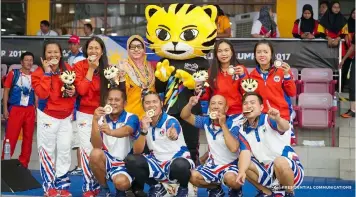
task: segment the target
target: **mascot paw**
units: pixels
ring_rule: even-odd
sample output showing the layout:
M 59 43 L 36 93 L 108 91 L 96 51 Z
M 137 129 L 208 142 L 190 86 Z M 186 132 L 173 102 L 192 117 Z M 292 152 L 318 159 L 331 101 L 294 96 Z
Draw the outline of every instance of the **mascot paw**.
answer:
M 169 65 L 169 61 L 166 59 L 162 62 L 158 62 L 156 68 L 155 75 L 160 81 L 165 82 L 167 81 L 172 73 L 175 69 L 174 67 Z
M 61 91 L 62 93 L 65 89 L 63 86 L 61 89 Z
M 187 72 L 183 70 L 179 69 L 176 72 L 175 77 L 180 79 L 183 83 L 183 85 L 189 89 L 194 89 L 195 87 L 195 80 L 193 76 Z

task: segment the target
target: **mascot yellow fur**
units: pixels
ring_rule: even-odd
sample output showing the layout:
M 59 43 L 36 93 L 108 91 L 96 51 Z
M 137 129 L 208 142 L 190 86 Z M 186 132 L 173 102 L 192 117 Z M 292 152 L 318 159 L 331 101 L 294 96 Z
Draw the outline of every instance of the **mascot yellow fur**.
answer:
M 164 106 L 167 113 L 175 117 L 180 122 L 185 140 L 193 160 L 197 163 L 198 158 L 199 134 L 199 130 L 183 121 L 180 117 L 180 113 L 182 109 L 188 102 L 190 97 L 194 95 L 195 83 L 195 78 L 191 75 L 200 70 L 208 70 L 209 66 L 208 61 L 203 57 L 214 48 L 215 41 L 217 34 L 217 28 L 215 22 L 217 15 L 217 11 L 216 7 L 212 5 L 202 6 L 197 6 L 190 4 L 173 4 L 166 8 L 150 5 L 146 7 L 145 14 L 147 21 L 147 28 L 146 37 L 150 45 L 149 46 L 156 54 L 162 58 L 157 65 L 155 73 L 156 78 L 155 83 L 155 88 L 158 93 L 164 93 Z M 175 195 L 177 186 L 164 184 L 169 193 Z M 196 114 L 201 114 L 201 109 L 200 105 L 196 105 L 191 111 Z M 189 189 L 189 196 L 193 196 L 191 186 Z M 175 190 L 169 189 L 171 186 Z

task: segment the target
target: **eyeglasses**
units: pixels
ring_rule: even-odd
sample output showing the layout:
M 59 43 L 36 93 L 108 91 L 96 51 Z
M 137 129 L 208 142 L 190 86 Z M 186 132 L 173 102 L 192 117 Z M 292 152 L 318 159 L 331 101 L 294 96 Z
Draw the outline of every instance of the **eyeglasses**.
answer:
M 135 50 L 137 47 L 138 50 L 142 50 L 143 48 L 144 47 L 140 44 L 136 45 L 130 45 L 129 48 L 131 50 Z

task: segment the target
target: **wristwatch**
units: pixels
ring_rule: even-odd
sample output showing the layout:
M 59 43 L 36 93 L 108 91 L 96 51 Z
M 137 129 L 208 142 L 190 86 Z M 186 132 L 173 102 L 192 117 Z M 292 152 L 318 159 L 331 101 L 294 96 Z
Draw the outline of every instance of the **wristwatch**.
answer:
M 140 132 L 141 135 L 146 136 L 148 133 L 148 131 L 146 130 L 141 129 Z

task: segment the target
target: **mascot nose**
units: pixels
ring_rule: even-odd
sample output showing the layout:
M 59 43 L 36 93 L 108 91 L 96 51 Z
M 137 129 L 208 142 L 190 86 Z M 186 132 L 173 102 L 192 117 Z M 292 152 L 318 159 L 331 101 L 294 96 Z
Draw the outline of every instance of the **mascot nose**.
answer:
M 175 48 L 178 43 L 179 42 L 177 42 L 172 42 L 174 46 Z

